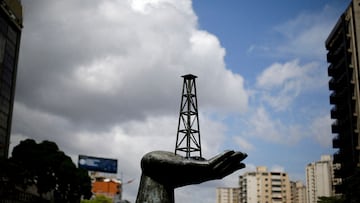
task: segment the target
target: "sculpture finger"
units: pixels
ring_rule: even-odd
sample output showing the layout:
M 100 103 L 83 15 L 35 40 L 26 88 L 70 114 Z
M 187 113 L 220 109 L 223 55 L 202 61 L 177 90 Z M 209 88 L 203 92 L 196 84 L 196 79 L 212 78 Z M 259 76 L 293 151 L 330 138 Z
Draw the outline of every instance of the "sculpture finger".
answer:
M 213 171 L 214 173 L 214 178 L 219 179 L 221 179 L 226 176 L 236 171 L 245 167 L 245 164 L 241 162 L 241 161 L 245 159 L 247 155 L 239 152 L 240 153 L 236 153 L 232 156 L 227 159 L 227 160 L 216 166 Z
M 233 152 L 230 156 L 226 157 L 220 161 L 215 165 L 213 166 L 213 170 L 216 171 L 220 171 L 227 167 L 229 165 L 233 163 L 239 163 L 247 157 L 247 154 L 239 152 Z
M 227 150 L 223 152 L 214 157 L 209 160 L 209 164 L 212 166 L 217 165 L 225 160 L 229 157 L 233 155 L 235 152 L 231 150 Z
M 232 164 L 225 168 L 220 172 L 216 178 L 219 179 L 221 179 L 235 172 L 236 171 L 245 167 L 245 164 L 243 163 L 239 163 L 235 164 Z

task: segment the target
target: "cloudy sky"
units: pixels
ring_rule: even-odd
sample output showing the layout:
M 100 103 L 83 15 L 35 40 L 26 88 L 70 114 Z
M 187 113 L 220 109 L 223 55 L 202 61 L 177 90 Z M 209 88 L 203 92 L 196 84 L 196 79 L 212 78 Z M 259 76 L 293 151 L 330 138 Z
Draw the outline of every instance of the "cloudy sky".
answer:
M 22 1 L 24 9 L 24 26 L 21 44 L 11 142 L 12 147 L 27 138 L 53 141 L 76 162 L 79 154 L 118 159 L 118 176 L 122 176 L 125 181 L 135 179 L 132 183 L 124 186 L 124 198 L 135 201 L 141 172 L 139 163 L 142 156 L 152 150 L 174 150 L 182 84 L 181 75 L 191 73 L 199 76 L 196 80 L 199 106 L 202 149 L 204 157 L 209 158 L 227 149 L 239 150 L 249 155 L 245 161 L 247 167 L 222 180 L 176 189 L 176 202 L 182 203 L 189 202 L 210 203 L 215 201 L 215 187 L 237 187 L 238 176 L 246 171 L 254 170 L 256 166 L 267 166 L 269 170 L 279 170 L 287 172 L 292 180 L 305 180 L 305 166 L 309 163 L 320 159 L 320 155 L 333 153 L 331 146 L 331 126 L 326 56 L 324 41 L 340 15 L 349 4 L 349 0 L 307 0 L 292 2 L 281 0 L 268 1 L 212 0 L 113 0 L 101 1 L 95 0 L 63 1 L 34 0 Z

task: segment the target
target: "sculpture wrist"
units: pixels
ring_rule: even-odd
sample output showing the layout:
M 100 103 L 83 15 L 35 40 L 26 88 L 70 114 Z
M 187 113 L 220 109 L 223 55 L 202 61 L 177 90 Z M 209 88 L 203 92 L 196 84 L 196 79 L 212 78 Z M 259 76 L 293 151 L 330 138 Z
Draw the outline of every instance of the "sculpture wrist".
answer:
M 174 188 L 167 186 L 164 185 L 156 181 L 150 177 L 144 174 L 142 174 L 139 188 L 136 203 L 174 203 Z

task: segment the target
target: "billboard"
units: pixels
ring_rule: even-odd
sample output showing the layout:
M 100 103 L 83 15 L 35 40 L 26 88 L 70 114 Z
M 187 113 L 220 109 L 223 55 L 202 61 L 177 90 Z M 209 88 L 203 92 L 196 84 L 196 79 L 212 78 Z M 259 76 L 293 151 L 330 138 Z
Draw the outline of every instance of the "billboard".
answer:
M 78 167 L 81 168 L 85 169 L 89 171 L 94 171 L 110 173 L 117 173 L 117 160 L 115 159 L 102 158 L 89 156 L 83 155 L 79 155 L 78 163 Z

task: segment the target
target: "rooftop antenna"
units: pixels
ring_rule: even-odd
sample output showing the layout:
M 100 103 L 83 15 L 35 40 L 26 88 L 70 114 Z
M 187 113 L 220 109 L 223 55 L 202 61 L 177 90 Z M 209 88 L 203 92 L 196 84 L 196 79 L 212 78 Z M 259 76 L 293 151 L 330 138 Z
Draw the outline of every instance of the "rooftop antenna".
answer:
M 184 78 L 183 83 L 183 87 L 181 99 L 180 110 L 178 124 L 177 136 L 176 141 L 175 154 L 181 153 L 184 154 L 187 159 L 193 158 L 194 159 L 202 159 L 200 136 L 199 122 L 198 113 L 198 108 L 196 92 L 196 85 L 195 80 L 197 76 L 190 74 L 180 76 Z

